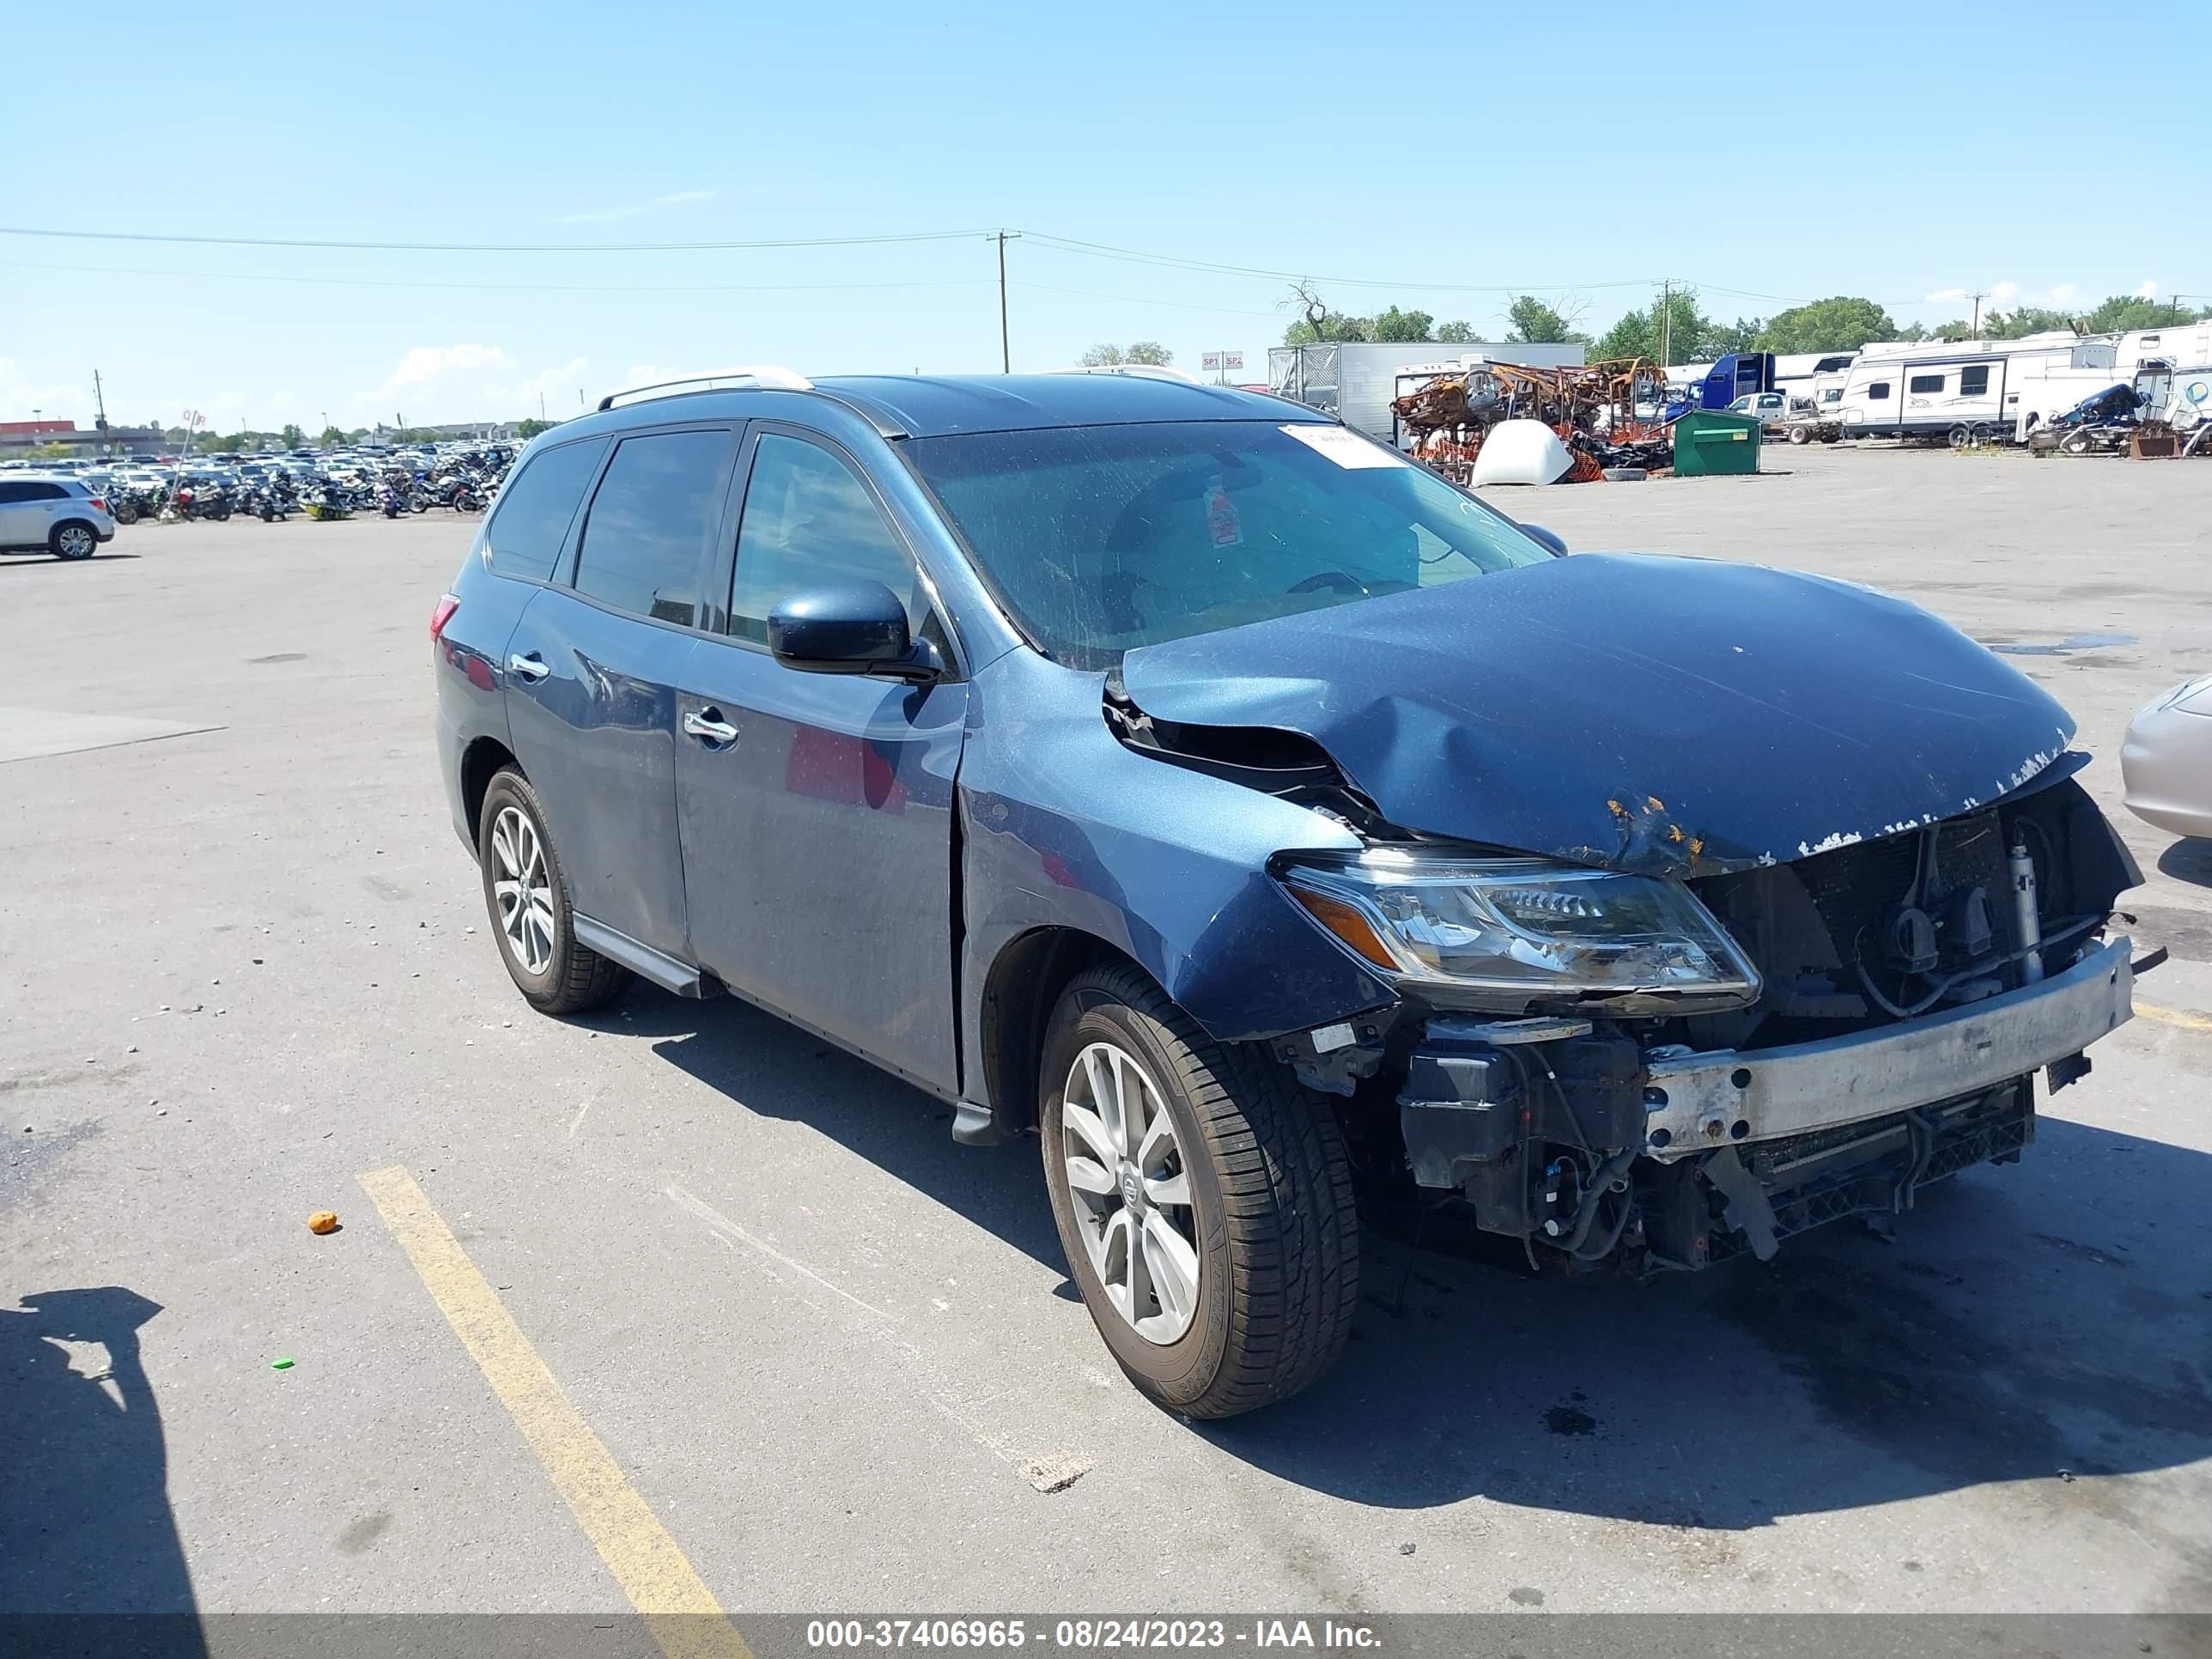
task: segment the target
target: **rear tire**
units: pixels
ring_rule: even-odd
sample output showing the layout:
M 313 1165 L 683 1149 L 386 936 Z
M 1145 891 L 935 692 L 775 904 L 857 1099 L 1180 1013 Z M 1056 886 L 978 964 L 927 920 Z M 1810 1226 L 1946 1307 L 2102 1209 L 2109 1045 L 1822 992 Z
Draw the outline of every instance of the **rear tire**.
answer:
M 96 532 L 82 522 L 70 522 L 57 526 L 50 534 L 49 548 L 55 557 L 64 562 L 77 562 L 92 558 L 98 544 Z
M 1790 427 L 1787 430 L 1788 440 L 1792 445 L 1803 446 L 1810 441 L 1811 434 L 1808 428 L 1801 425 Z
M 520 771 L 507 767 L 495 774 L 487 789 L 479 817 L 477 849 L 487 912 L 509 975 L 531 1006 L 549 1016 L 577 1013 L 604 1006 L 626 988 L 631 976 L 626 969 L 579 942 L 574 934 L 573 915 L 559 857 L 545 830 L 542 808 L 533 789 Z
M 140 514 L 137 506 L 126 501 L 116 502 L 112 514 L 118 526 L 126 526 L 134 525 L 139 520 Z
M 1146 976 L 1127 966 L 1083 973 L 1061 997 L 1047 1032 L 1039 1089 L 1047 1186 L 1071 1273 L 1107 1346 L 1136 1389 L 1157 1402 L 1193 1418 L 1224 1418 L 1286 1398 L 1314 1382 L 1337 1359 L 1348 1337 L 1358 1290 L 1358 1224 L 1347 1155 L 1332 1109 L 1254 1048 L 1215 1043 Z M 1121 1121 L 1149 1121 L 1152 1133 L 1117 1131 L 1143 1143 L 1107 1168 L 1110 1143 L 1079 1190 L 1071 1176 L 1071 1147 L 1081 1163 L 1109 1115 L 1069 1097 L 1105 1098 L 1087 1066 L 1098 1055 L 1112 1085 L 1133 1078 L 1139 1105 Z M 1164 1243 L 1174 1292 L 1136 1287 L 1159 1283 L 1149 1267 L 1141 1280 L 1128 1257 L 1132 1230 Z M 1113 1213 L 1128 1216 L 1116 1258 Z M 1147 1157 L 1147 1149 L 1164 1146 L 1165 1162 Z

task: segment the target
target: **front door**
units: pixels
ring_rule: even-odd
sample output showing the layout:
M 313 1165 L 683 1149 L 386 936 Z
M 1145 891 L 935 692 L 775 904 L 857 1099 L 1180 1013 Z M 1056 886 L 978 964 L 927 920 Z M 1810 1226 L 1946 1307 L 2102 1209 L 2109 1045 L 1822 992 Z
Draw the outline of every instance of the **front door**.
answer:
M 676 812 L 677 687 L 696 643 L 702 589 L 737 444 L 733 428 L 720 426 L 644 432 L 621 439 L 584 507 L 574 540 L 572 579 L 541 591 L 525 611 L 507 643 L 508 721 L 514 750 L 540 797 L 576 910 L 669 957 L 688 958 L 685 881 Z
M 677 789 L 695 959 L 732 988 L 855 1048 L 929 1087 L 950 1092 L 957 1084 L 954 1022 L 953 790 L 966 712 L 966 686 L 954 679 L 917 688 L 884 679 L 799 672 L 780 665 L 766 650 L 766 616 L 793 592 L 838 581 L 879 580 L 906 600 L 914 629 L 944 637 L 913 556 L 853 460 L 809 435 L 764 427 L 753 437 L 736 547 L 727 635 L 701 641 L 688 659 L 676 704 L 684 731 L 677 757 Z

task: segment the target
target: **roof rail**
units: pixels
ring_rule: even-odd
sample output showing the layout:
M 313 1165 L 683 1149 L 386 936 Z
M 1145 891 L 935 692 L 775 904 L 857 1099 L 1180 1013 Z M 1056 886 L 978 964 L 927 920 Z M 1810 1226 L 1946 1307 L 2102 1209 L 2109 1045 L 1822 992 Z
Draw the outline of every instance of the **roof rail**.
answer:
M 763 386 L 799 391 L 812 391 L 812 382 L 789 368 L 770 365 L 750 365 L 704 372 L 662 381 L 621 389 L 605 395 L 596 406 L 602 412 L 624 401 L 640 398 L 646 394 L 665 394 L 678 388 L 711 389 L 715 382 L 740 381 Z
M 1166 380 L 1194 385 L 1207 384 L 1185 371 L 1164 365 L 1125 363 L 1114 365 L 1076 366 L 1045 371 L 1049 374 L 1122 375 Z

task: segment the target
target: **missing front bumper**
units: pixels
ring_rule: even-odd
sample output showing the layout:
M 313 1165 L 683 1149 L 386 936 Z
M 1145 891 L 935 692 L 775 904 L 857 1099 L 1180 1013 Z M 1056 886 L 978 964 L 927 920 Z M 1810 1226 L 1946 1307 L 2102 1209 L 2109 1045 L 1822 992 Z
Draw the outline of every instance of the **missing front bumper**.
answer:
M 1801 1045 L 1753 1051 L 1705 1051 L 1652 1060 L 1647 1067 L 1645 1152 L 1669 1163 L 1729 1146 L 1752 1146 L 1881 1119 L 1938 1101 L 1960 1099 L 2077 1054 L 2131 1017 L 2130 941 L 2124 935 L 2094 949 L 2073 966 L 2032 987 L 1903 1024 Z

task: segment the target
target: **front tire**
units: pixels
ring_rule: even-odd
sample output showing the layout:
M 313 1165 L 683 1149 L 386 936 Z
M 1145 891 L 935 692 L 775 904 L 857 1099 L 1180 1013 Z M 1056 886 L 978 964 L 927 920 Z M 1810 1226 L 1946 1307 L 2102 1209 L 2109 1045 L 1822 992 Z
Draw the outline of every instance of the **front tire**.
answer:
M 543 811 L 534 791 L 520 772 L 509 767 L 495 774 L 485 793 L 478 823 L 478 854 L 487 910 L 510 977 L 532 1007 L 549 1015 L 569 1015 L 605 1006 L 627 988 L 629 971 L 581 944 L 574 935 L 573 914 L 558 854 L 545 831 Z
M 1358 1292 L 1358 1226 L 1347 1156 L 1332 1110 L 1254 1048 L 1216 1044 L 1151 981 L 1130 967 L 1086 971 L 1063 994 L 1047 1033 L 1040 1084 L 1041 1127 L 1048 1188 L 1071 1273 L 1104 1341 L 1132 1382 L 1154 1401 L 1195 1419 L 1228 1417 L 1289 1397 L 1316 1380 L 1337 1359 L 1347 1339 Z

